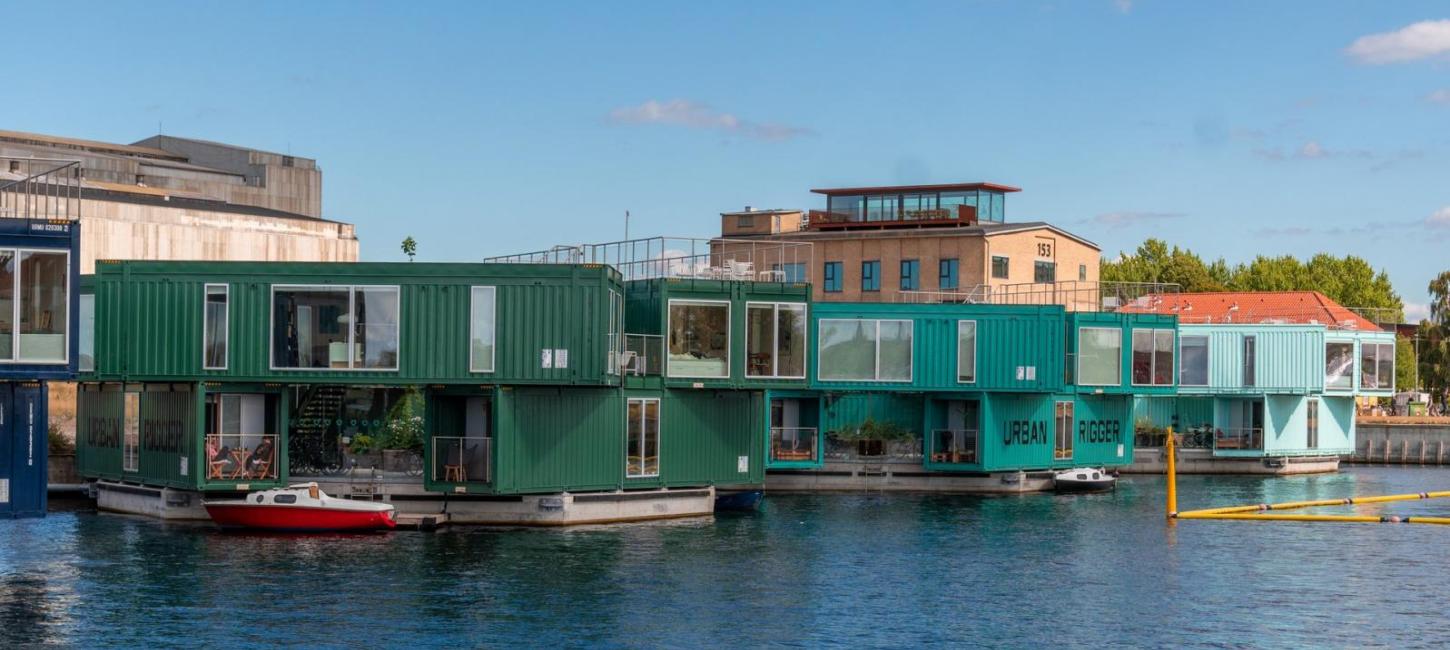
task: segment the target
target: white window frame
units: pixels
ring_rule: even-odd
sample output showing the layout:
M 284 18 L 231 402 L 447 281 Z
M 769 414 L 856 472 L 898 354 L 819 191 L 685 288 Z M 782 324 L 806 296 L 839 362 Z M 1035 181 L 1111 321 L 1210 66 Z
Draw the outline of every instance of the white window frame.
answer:
M 1204 334 L 1180 334 L 1178 336 L 1178 357 L 1176 361 L 1179 370 L 1178 381 L 1178 386 L 1205 387 L 1211 384 L 1211 370 L 1212 366 L 1211 353 L 1211 336 Z M 1191 338 L 1204 340 L 1205 362 L 1205 381 L 1201 384 L 1185 384 L 1182 379 L 1183 360 L 1183 344 L 1185 340 Z
M 269 298 L 268 361 L 270 370 L 282 372 L 335 372 L 339 373 L 356 372 L 397 372 L 401 364 L 403 341 L 403 313 L 401 307 L 401 285 L 380 285 L 342 284 L 336 285 L 274 284 L 270 285 Z M 349 310 L 348 341 L 349 368 L 313 367 L 279 367 L 275 365 L 275 322 L 276 294 L 278 290 L 291 291 L 322 291 L 347 292 Z M 392 368 L 379 368 L 353 367 L 353 350 L 355 350 L 356 325 L 355 320 L 357 291 L 369 289 L 390 289 L 394 291 L 397 300 L 398 330 L 398 361 Z
M 667 378 L 702 379 L 716 379 L 723 380 L 730 379 L 733 374 L 733 326 L 731 302 L 726 300 L 671 299 L 667 301 L 666 326 L 664 337 L 665 373 Z M 669 338 L 672 328 L 673 308 L 676 304 L 687 306 L 711 306 L 724 305 L 726 309 L 726 338 L 725 347 L 727 355 L 725 361 L 726 374 L 722 376 L 714 375 L 693 375 L 675 374 L 669 369 L 672 363 L 669 347 Z
M 1132 334 L 1139 332 L 1151 332 L 1150 364 L 1149 368 L 1150 378 L 1150 383 L 1139 383 L 1134 380 L 1130 362 L 1129 373 L 1130 385 L 1137 387 L 1171 387 L 1178 382 L 1177 374 L 1179 363 L 1177 346 L 1172 346 L 1174 355 L 1173 363 L 1174 367 L 1170 371 L 1170 381 L 1166 383 L 1156 383 L 1157 339 L 1160 333 L 1167 333 L 1171 338 L 1173 330 L 1161 328 L 1132 328 L 1129 339 L 1129 359 L 1131 360 L 1136 351 L 1132 349 Z
M 230 308 L 230 297 L 229 284 L 215 283 L 208 283 L 203 285 L 202 318 L 202 343 L 201 347 L 202 365 L 203 370 L 227 370 L 230 352 L 229 328 Z M 223 289 L 225 312 L 222 318 L 222 337 L 224 348 L 223 361 L 220 366 L 207 366 L 207 299 L 210 290 L 215 287 L 219 287 Z
M 978 362 L 977 364 L 978 357 L 977 353 L 980 347 L 978 344 L 979 326 L 977 320 L 957 320 L 957 327 L 956 341 L 958 349 L 956 357 L 957 367 L 957 383 L 964 384 L 976 384 Z M 972 325 L 973 334 L 972 339 L 973 354 L 972 359 L 972 372 L 970 380 L 962 380 L 961 356 L 960 345 L 961 347 L 962 326 L 969 323 Z
M 496 371 L 496 363 L 498 332 L 497 305 L 497 287 L 493 285 L 475 285 L 469 287 L 468 334 L 467 349 L 469 369 L 470 373 L 492 373 Z M 487 289 L 492 309 L 491 313 L 493 320 L 493 339 L 487 368 L 474 367 L 473 362 L 472 345 L 476 334 L 473 316 L 477 290 Z M 400 332 L 400 348 L 401 346 L 401 330 Z
M 69 250 L 50 248 L 18 248 L 7 247 L 0 248 L 0 252 L 14 252 L 14 266 L 15 270 L 12 285 L 12 352 L 10 359 L 0 359 L 0 365 L 64 365 L 69 363 L 69 353 L 72 334 L 70 324 L 71 298 L 75 282 L 71 272 L 71 256 Z M 65 256 L 65 266 L 66 290 L 64 300 L 67 312 L 65 322 L 65 336 L 62 348 L 63 356 L 58 359 L 21 359 L 20 328 L 22 295 L 22 270 L 21 259 L 24 253 L 61 254 Z
M 1356 363 L 1360 366 L 1355 378 L 1360 382 L 1360 391 L 1393 391 L 1397 362 L 1397 348 L 1396 343 L 1376 340 L 1361 340 L 1359 354 L 1356 355 Z M 1374 385 L 1365 386 L 1363 380 L 1364 371 L 1362 367 L 1364 358 L 1364 346 L 1373 346 L 1375 351 L 1374 375 L 1375 379 Z M 1389 351 L 1390 368 L 1389 387 L 1380 387 L 1379 364 L 1383 347 L 1387 347 Z
M 818 367 L 817 372 L 818 380 L 824 382 L 870 382 L 909 383 L 914 382 L 915 358 L 915 344 L 914 321 L 910 319 L 837 318 L 829 319 L 823 318 L 818 320 L 818 351 L 816 357 Z M 822 352 L 823 337 L 819 337 L 819 328 L 820 324 L 832 322 L 861 322 L 868 321 L 875 323 L 875 344 L 874 357 L 873 378 L 862 379 L 825 378 L 820 376 L 820 364 L 824 359 Z M 880 362 L 881 352 L 881 324 L 887 322 L 906 323 L 911 336 L 910 372 L 908 379 L 882 379 Z
M 1077 385 L 1084 386 L 1120 386 L 1123 372 L 1123 344 L 1122 329 L 1117 327 L 1078 327 L 1076 370 L 1075 380 Z M 1099 331 L 1115 331 L 1118 336 L 1119 346 L 1117 358 L 1117 367 L 1118 381 L 1114 383 L 1089 383 L 1082 381 L 1083 375 L 1082 371 L 1083 355 L 1082 332 L 1087 331 Z
M 660 398 L 654 397 L 627 397 L 626 402 L 626 407 L 624 415 L 626 419 L 625 435 L 626 439 L 624 448 L 625 454 L 625 475 L 627 479 L 635 479 L 656 478 L 660 476 L 663 440 L 663 423 L 662 406 Z M 658 423 L 657 438 L 657 460 L 654 473 L 631 474 L 628 458 L 628 452 L 630 432 L 629 428 L 630 422 L 628 405 L 632 402 L 640 402 L 640 434 L 641 470 L 644 466 L 643 457 L 645 450 L 644 439 L 648 405 L 651 402 L 655 403 Z
M 809 359 L 803 359 L 801 375 L 779 375 L 779 363 L 781 352 L 779 337 L 779 315 L 782 306 L 794 308 L 799 307 L 801 312 L 805 331 L 805 337 L 803 353 L 808 355 L 809 345 L 809 308 L 806 302 L 775 302 L 754 301 L 746 303 L 746 358 L 745 377 L 756 379 L 805 379 Z M 750 329 L 749 325 L 750 307 L 772 307 L 772 327 L 774 346 L 772 353 L 772 365 L 771 374 L 765 375 L 751 375 L 749 369 Z
M 141 391 L 127 390 L 122 392 L 122 448 L 123 472 L 139 472 L 139 458 L 141 419 L 140 406 Z M 130 416 L 133 398 L 134 404 L 136 426 L 134 432 L 129 428 Z
M 612 288 L 608 292 L 608 319 L 606 333 L 607 346 L 605 375 L 618 375 L 620 371 L 619 367 L 621 332 L 622 327 L 618 327 L 622 312 L 622 306 L 618 304 L 619 294 Z

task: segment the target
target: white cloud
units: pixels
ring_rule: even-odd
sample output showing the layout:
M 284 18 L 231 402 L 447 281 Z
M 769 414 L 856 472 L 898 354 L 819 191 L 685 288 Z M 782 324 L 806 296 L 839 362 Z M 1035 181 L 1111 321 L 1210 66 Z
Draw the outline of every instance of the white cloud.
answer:
M 1430 314 L 1429 304 L 1420 303 L 1404 302 L 1404 312 L 1405 322 L 1410 323 L 1416 323 L 1429 318 Z
M 1139 224 L 1155 222 L 1180 218 L 1186 215 L 1180 213 L 1133 211 L 1120 211 L 1096 215 L 1089 221 L 1095 224 L 1109 228 L 1123 228 Z
M 1450 229 L 1450 206 L 1440 208 L 1424 220 L 1425 227 L 1436 229 Z
M 1345 50 L 1346 54 L 1361 63 L 1375 65 L 1412 61 L 1450 53 L 1450 19 L 1417 22 L 1397 31 L 1367 35 L 1356 40 Z
M 1444 88 L 1432 92 L 1425 96 L 1425 100 L 1429 102 L 1445 105 L 1450 105 L 1450 88 Z
M 1134 0 L 1114 0 L 1114 3 L 1117 9 L 1122 13 L 1129 13 L 1133 8 Z
M 1330 149 L 1321 144 L 1316 140 L 1307 140 L 1290 154 L 1279 148 L 1260 148 L 1254 150 L 1255 155 L 1271 161 L 1300 160 L 1322 160 L 1336 158 L 1377 159 L 1376 154 L 1368 150 L 1356 149 Z M 1401 155 L 1396 158 L 1405 157 Z
M 1298 156 L 1302 158 L 1320 158 L 1328 156 L 1329 152 L 1326 150 L 1316 141 L 1311 140 L 1305 143 L 1298 151 Z
M 609 113 L 610 122 L 625 124 L 666 124 L 698 129 L 715 130 L 767 141 L 782 141 L 813 133 L 810 129 L 779 124 L 749 122 L 729 113 L 715 111 L 707 105 L 683 99 L 673 99 L 665 101 L 649 100 L 637 106 L 617 108 Z

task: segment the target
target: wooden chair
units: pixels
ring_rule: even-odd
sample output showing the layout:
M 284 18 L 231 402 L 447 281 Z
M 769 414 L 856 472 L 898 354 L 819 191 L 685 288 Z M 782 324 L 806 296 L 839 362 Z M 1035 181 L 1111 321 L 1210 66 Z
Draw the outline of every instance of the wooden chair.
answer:
M 462 457 L 462 446 L 461 442 L 454 442 L 449 452 L 447 460 L 444 467 L 445 471 L 444 482 L 456 482 L 460 483 L 467 482 L 467 472 Z

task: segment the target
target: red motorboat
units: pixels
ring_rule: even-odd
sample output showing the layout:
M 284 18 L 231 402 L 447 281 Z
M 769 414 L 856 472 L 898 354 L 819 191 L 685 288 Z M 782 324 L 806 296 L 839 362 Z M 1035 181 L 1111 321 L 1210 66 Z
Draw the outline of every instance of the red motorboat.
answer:
M 394 508 L 391 504 L 333 498 L 321 492 L 316 482 L 282 488 L 254 492 L 239 500 L 204 501 L 203 505 L 215 523 L 224 528 L 303 532 L 354 531 L 393 529 L 396 525 Z

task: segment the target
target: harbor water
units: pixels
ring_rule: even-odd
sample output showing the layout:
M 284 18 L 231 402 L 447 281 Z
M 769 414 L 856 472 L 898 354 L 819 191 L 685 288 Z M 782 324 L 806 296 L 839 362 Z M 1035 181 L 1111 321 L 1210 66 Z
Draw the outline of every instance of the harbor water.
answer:
M 250 535 L 83 510 L 56 512 L 46 519 L 0 522 L 0 648 L 46 643 L 77 647 L 237 647 L 287 645 L 306 647 L 597 647 L 916 646 L 929 643 L 990 647 L 1172 646 L 1183 647 L 1429 646 L 1448 642 L 1443 599 L 1450 591 L 1449 530 L 1440 526 L 1196 521 L 1165 525 L 1163 477 L 1125 477 L 1115 493 L 1089 496 L 972 497 L 883 494 L 769 495 L 761 512 L 693 520 L 556 530 L 456 528 L 442 531 L 330 536 Z M 1179 479 L 1182 508 L 1450 489 L 1450 472 L 1434 469 L 1355 467 L 1336 475 L 1273 478 L 1192 476 Z M 1416 501 L 1323 511 L 1450 515 L 1450 502 Z

